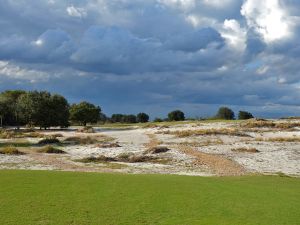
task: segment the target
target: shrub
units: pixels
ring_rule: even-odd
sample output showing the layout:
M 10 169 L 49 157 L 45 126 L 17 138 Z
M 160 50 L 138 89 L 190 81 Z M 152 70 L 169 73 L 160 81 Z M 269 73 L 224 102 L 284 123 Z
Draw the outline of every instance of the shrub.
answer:
M 45 138 L 39 141 L 38 144 L 40 145 L 53 144 L 57 144 L 61 142 L 56 138 L 54 137 L 47 137 L 49 138 Z
M 235 117 L 234 113 L 230 108 L 226 107 L 222 107 L 220 108 L 219 109 L 216 115 L 217 120 L 218 119 L 233 120 Z
M 179 110 L 177 110 L 170 112 L 168 115 L 168 120 L 171 121 L 181 121 L 185 120 L 185 116 L 183 112 Z
M 114 162 L 117 160 L 111 157 L 107 157 L 102 155 L 101 156 L 95 157 L 93 156 L 77 160 L 77 161 L 85 163 L 94 163 L 109 162 Z
M 164 153 L 170 151 L 170 149 L 166 147 L 162 146 L 158 146 L 150 148 L 144 152 L 147 154 L 155 154 Z
M 11 146 L 8 147 L 4 147 L 4 148 L 0 150 L 0 154 L 13 155 L 21 155 L 26 154 L 20 151 L 16 148 Z
M 55 154 L 65 154 L 66 152 L 57 148 L 54 147 L 50 145 L 48 145 L 38 150 L 38 152 L 42 153 Z
M 163 122 L 163 119 L 159 118 L 156 118 L 152 121 L 155 122 Z
M 252 114 L 249 112 L 243 111 L 239 111 L 238 118 L 240 120 L 245 120 L 249 119 L 254 118 Z
M 231 149 L 231 151 L 236 152 L 251 153 L 258 153 L 259 151 L 255 148 L 251 148 L 241 147 L 239 148 Z

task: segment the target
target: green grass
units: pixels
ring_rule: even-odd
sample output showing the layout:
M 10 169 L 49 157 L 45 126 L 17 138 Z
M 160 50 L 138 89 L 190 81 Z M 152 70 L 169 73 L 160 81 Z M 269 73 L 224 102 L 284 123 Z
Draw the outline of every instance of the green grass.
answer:
M 256 224 L 267 225 L 280 225 L 284 224 L 291 225 L 300 224 L 300 179 L 285 177 L 265 176 L 213 178 L 160 175 L 131 175 L 60 172 L 40 171 L 11 171 L 1 170 L 0 175 L 0 224 L 7 225 L 99 225 L 112 225 L 119 224 L 126 225 L 144 224 L 197 225 L 202 224 L 235 225 L 252 225 Z

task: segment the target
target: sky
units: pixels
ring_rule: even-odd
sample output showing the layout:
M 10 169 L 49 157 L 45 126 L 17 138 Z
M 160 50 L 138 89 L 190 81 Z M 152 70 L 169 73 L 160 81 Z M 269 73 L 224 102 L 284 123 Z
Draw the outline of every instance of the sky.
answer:
M 8 89 L 45 90 L 63 95 L 72 103 L 86 100 L 101 106 L 103 112 L 109 115 L 113 113 L 133 113 L 146 112 L 153 117 L 164 117 L 169 111 L 177 109 L 184 111 L 187 117 L 204 117 L 213 116 L 221 105 L 230 107 L 237 113 L 240 109 L 252 112 L 254 116 L 271 118 L 300 115 L 300 1 L 296 0 L 66 0 L 0 0 L 0 92 Z

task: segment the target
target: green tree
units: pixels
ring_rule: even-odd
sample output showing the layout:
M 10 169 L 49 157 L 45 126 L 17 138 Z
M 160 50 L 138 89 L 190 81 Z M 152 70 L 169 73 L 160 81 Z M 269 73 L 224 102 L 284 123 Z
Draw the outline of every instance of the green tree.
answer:
M 183 112 L 179 110 L 177 110 L 170 112 L 168 115 L 168 120 L 171 121 L 181 121 L 185 120 L 185 116 Z
M 100 107 L 85 101 L 82 102 L 78 104 L 75 104 L 71 105 L 70 110 L 70 119 L 75 122 L 78 122 L 83 125 L 86 126 L 87 123 L 96 123 L 100 117 L 101 109 Z
M 235 117 L 234 113 L 230 108 L 226 107 L 220 107 L 216 115 L 216 118 L 220 119 L 229 120 L 233 120 Z
M 253 116 L 250 112 L 244 111 L 239 111 L 238 118 L 240 120 L 245 120 L 249 119 L 254 118 Z
M 20 117 L 23 122 L 32 126 L 38 126 L 41 128 L 48 128 L 52 126 L 57 126 L 64 127 L 68 126 L 69 112 L 69 105 L 67 101 L 63 96 L 57 95 L 52 95 L 48 92 L 42 91 L 43 92 L 33 91 L 34 92 L 29 92 L 21 96 L 18 101 L 18 108 L 20 112 Z
M 124 123 L 136 123 L 137 121 L 137 117 L 136 116 L 131 114 L 132 115 L 123 115 L 122 120 L 121 122 Z
M 141 123 L 145 123 L 149 121 L 149 115 L 145 113 L 141 113 L 137 114 L 137 122 Z
M 21 90 L 9 90 L 2 92 L 0 95 L 2 112 L 1 113 L 2 119 L 3 124 L 8 125 L 20 125 L 19 113 L 19 109 L 17 105 L 18 100 L 22 95 L 26 94 L 26 92 Z
M 118 123 L 122 122 L 122 118 L 125 116 L 122 114 L 112 114 L 111 118 L 111 122 L 114 123 Z

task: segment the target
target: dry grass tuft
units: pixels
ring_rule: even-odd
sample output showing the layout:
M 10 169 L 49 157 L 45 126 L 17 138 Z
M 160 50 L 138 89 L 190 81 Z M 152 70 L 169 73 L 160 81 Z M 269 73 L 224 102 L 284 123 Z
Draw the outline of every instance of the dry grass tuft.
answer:
M 5 147 L 0 150 L 0 154 L 11 155 L 21 155 L 25 154 L 25 153 L 18 150 L 17 148 L 13 147 L 9 146 L 11 147 Z
M 117 148 L 122 146 L 117 143 L 100 143 L 102 144 L 97 144 L 96 147 L 103 148 Z
M 0 132 L 0 138 L 3 139 L 23 138 L 42 138 L 46 136 L 46 135 L 40 133 L 35 131 L 29 130 L 9 130 L 1 129 Z
M 194 136 L 213 135 L 223 135 L 234 136 L 245 137 L 249 137 L 249 135 L 238 131 L 237 129 L 229 128 L 224 128 L 220 129 L 210 129 L 192 130 L 174 131 L 168 131 L 160 132 L 164 134 L 169 134 L 174 135 L 181 138 L 186 137 Z
M 54 147 L 50 145 L 48 145 L 38 150 L 38 152 L 42 153 L 55 154 L 65 154 L 66 152 L 57 148 Z
M 55 144 L 59 144 L 60 142 L 57 138 L 53 137 L 49 137 L 45 138 L 39 141 L 38 144 L 39 145 Z
M 255 141 L 259 141 L 272 142 L 300 142 L 300 137 L 275 137 L 273 138 L 256 138 Z
M 255 148 L 251 148 L 241 147 L 239 148 L 231 149 L 231 151 L 235 152 L 250 153 L 257 153 L 260 151 Z
M 78 162 L 87 163 L 94 163 L 109 162 L 113 162 L 118 161 L 114 158 L 110 157 L 108 157 L 101 155 L 102 156 L 94 157 L 93 156 L 77 160 Z
M 251 128 L 270 128 L 285 129 L 289 129 L 297 127 L 300 127 L 300 123 L 298 122 L 284 122 L 276 123 L 272 121 L 262 120 L 251 120 L 241 124 L 242 127 Z
M 164 153 L 170 151 L 170 149 L 164 146 L 158 146 L 156 147 L 150 148 L 143 153 L 148 154 L 155 154 Z
M 108 142 L 114 140 L 113 138 L 101 135 L 97 135 L 99 136 L 94 136 L 78 137 L 80 136 L 69 137 L 64 140 L 64 143 L 68 144 L 81 145 L 85 145 L 96 144 Z

